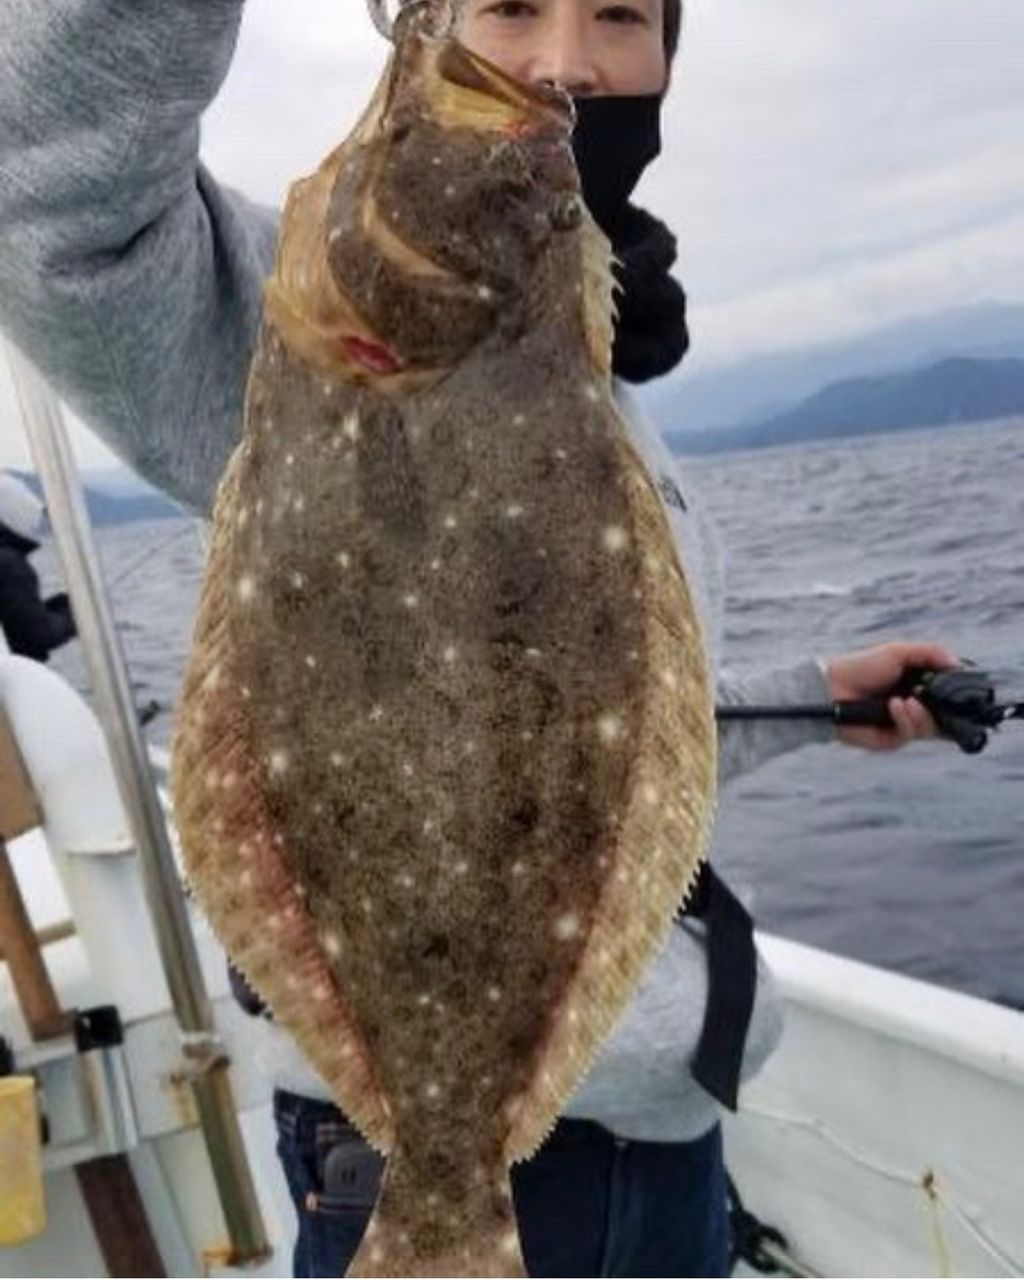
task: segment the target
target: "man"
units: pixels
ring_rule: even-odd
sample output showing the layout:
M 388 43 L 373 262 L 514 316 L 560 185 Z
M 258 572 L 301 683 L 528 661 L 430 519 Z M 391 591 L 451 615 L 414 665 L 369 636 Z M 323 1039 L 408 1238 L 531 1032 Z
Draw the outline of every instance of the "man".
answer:
M 76 409 L 130 465 L 195 509 L 208 510 L 221 472 L 241 432 L 243 389 L 260 313 L 262 283 L 271 270 L 278 216 L 219 186 L 198 161 L 198 119 L 226 74 L 243 5 L 235 0 L 0 0 L 6 43 L 0 89 L 0 323 L 30 352 Z M 535 1159 L 514 1170 L 513 1185 L 528 1269 L 534 1275 L 724 1275 L 728 1267 L 728 1234 L 718 1106 L 761 1065 L 779 1037 L 779 1015 L 767 975 L 751 973 L 737 1038 L 728 999 L 709 1000 L 709 940 L 727 933 L 690 918 L 676 928 L 550 1141 Z M 576 140 L 585 196 L 623 262 L 614 365 L 631 439 L 655 478 L 704 621 L 713 662 L 718 654 L 722 599 L 712 536 L 692 489 L 654 429 L 637 415 L 622 384 L 668 372 L 686 349 L 685 299 L 669 273 L 675 254 L 671 232 L 627 202 L 640 172 L 657 151 L 658 111 L 679 35 L 680 0 L 468 0 L 459 33 L 465 43 L 523 81 L 559 83 L 578 99 L 581 123 Z M 296 1274 L 339 1274 L 358 1245 L 376 1189 L 379 1164 L 301 1062 L 281 1075 L 277 1104 L 280 1150 L 300 1219 Z M 885 694 L 911 665 L 955 666 L 956 656 L 936 645 L 895 643 L 821 662 L 813 658 L 741 681 L 718 679 L 719 702 L 802 703 Z M 834 738 L 829 726 L 794 722 L 729 724 L 720 738 L 720 783 L 785 751 Z M 936 728 L 919 702 L 892 700 L 893 730 L 842 730 L 848 744 L 891 750 Z M 731 1052 L 706 1052 L 705 1016 L 734 1043 Z
M 42 504 L 25 484 L 9 473 L 0 472 L 0 628 L 12 653 L 45 662 L 52 651 L 76 636 L 76 628 L 66 593 L 57 593 L 44 600 L 40 597 L 39 578 L 27 557 L 39 547 L 44 520 Z

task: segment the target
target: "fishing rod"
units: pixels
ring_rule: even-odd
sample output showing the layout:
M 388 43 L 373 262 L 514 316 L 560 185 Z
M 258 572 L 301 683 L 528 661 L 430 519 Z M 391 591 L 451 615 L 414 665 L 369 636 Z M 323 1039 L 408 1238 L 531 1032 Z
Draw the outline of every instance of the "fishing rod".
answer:
M 719 722 L 758 719 L 826 719 L 840 726 L 869 726 L 890 729 L 894 725 L 888 709 L 888 697 L 916 697 L 931 714 L 943 736 L 950 738 L 967 754 L 978 754 L 987 745 L 989 732 L 1014 719 L 1024 720 L 1024 701 L 998 704 L 992 681 L 986 672 L 972 664 L 961 668 L 939 671 L 926 668 L 910 668 L 886 698 L 839 701 L 821 705 L 773 706 L 720 706 L 715 711 Z

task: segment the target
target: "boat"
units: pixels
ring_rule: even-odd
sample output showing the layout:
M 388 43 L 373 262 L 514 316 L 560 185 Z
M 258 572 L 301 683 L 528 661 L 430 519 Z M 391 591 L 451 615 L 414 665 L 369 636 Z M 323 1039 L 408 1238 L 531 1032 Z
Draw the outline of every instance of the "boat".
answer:
M 0 1030 L 11 1052 L 0 1055 L 0 1080 L 31 1080 L 38 1113 L 26 1128 L 23 1096 L 0 1091 L 0 1276 L 289 1275 L 296 1221 L 276 1155 L 270 1100 L 275 1034 L 265 1021 L 245 1015 L 230 995 L 224 953 L 192 904 L 183 879 L 167 785 L 168 758 L 141 733 L 58 402 L 23 358 L 11 352 L 15 380 L 94 686 L 93 706 L 51 669 L 0 650 L 0 883 Z M 1024 1013 L 765 933 L 758 942 L 778 981 L 787 1014 L 782 1045 L 724 1123 L 739 1274 L 906 1276 L 1024 1275 Z

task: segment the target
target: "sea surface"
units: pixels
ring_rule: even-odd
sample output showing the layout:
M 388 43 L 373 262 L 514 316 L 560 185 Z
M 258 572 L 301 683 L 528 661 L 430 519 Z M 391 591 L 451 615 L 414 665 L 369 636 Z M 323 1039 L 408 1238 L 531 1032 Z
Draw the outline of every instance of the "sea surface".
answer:
M 686 489 L 700 492 L 719 525 L 728 564 L 724 663 L 738 673 L 787 663 L 812 653 L 826 657 L 893 639 L 938 641 L 991 670 L 1006 698 L 1024 699 L 1024 420 L 1009 424 L 942 429 L 680 460 Z M 1024 721 L 1007 725 L 980 756 L 968 757 L 946 742 L 921 742 L 894 754 L 874 754 L 835 744 L 805 748 L 774 760 L 731 785 L 722 795 L 713 849 L 719 865 L 751 903 L 760 927 L 841 953 L 1024 1008 Z M 154 698 L 165 708 L 146 731 L 153 742 L 167 744 L 201 577 L 202 555 L 194 523 L 165 521 L 104 528 L 96 534 L 139 706 Z M 88 693 L 88 679 L 78 643 L 54 655 L 53 665 Z M 49 551 L 37 557 L 46 583 L 56 590 L 60 579 Z

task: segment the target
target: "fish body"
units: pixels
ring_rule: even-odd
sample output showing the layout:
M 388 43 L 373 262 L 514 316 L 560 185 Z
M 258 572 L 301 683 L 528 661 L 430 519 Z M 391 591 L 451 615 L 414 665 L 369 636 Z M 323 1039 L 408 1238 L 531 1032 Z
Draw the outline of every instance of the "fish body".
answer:
M 661 504 L 611 399 L 609 246 L 581 206 L 570 146 L 571 108 L 556 92 L 526 90 L 433 29 L 423 8 L 398 19 L 395 51 L 377 94 L 352 136 L 290 195 L 247 393 L 245 433 L 218 491 L 212 545 L 175 737 L 172 784 L 188 876 L 226 948 L 371 1143 L 389 1156 L 379 1202 L 349 1275 L 523 1275 L 507 1169 L 541 1144 L 665 935 L 700 863 L 714 803 L 715 723 L 702 634 Z

